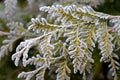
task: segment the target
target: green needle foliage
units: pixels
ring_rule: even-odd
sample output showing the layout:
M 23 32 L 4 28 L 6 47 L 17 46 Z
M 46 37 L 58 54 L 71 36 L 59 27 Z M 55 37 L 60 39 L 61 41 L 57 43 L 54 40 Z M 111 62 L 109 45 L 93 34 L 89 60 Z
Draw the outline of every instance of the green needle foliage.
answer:
M 85 80 L 93 79 L 99 71 L 100 70 L 96 70 L 101 67 L 101 63 L 108 63 L 108 66 L 110 74 L 114 80 L 118 80 L 119 78 L 117 72 L 119 70 L 120 64 L 118 61 L 119 60 L 119 56 L 115 53 L 114 49 L 119 48 L 120 24 L 120 17 L 118 16 L 114 16 L 107 14 L 95 11 L 91 6 L 87 5 L 80 6 L 76 4 L 68 5 L 61 5 L 56 1 L 52 6 L 48 6 L 48 5 L 40 7 L 40 14 L 35 18 L 31 18 L 31 22 L 30 22 L 26 25 L 25 25 L 21 22 L 11 22 L 6 25 L 11 29 L 7 32 L 0 32 L 3 35 L 7 35 L 7 37 L 3 42 L 4 45 L 1 48 L 0 55 L 0 59 L 1 59 L 7 54 L 11 52 L 16 52 L 12 54 L 12 59 L 14 62 L 15 66 L 24 65 L 22 66 L 27 67 L 29 65 L 34 65 L 35 69 L 32 71 L 27 71 L 29 72 L 24 71 L 19 74 L 17 78 L 24 78 L 28 80 L 32 79 L 32 77 L 36 76 L 36 80 L 44 80 L 46 76 L 46 73 L 48 76 L 50 71 L 54 75 L 56 75 L 56 80 L 70 80 L 73 75 L 70 74 L 77 74 L 82 75 L 82 79 Z M 14 9 L 17 3 L 17 0 L 5 0 L 6 12 L 7 18 L 10 22 L 11 20 L 13 15 Z M 31 4 L 36 2 L 33 0 L 28 0 L 28 5 L 29 5 L 28 9 L 32 8 Z M 114 24 L 114 26 L 110 27 L 107 24 L 108 21 Z M 7 3 L 10 1 L 12 3 Z M 45 5 L 43 4 L 41 3 L 41 5 Z M 52 1 L 51 4 L 53 3 Z

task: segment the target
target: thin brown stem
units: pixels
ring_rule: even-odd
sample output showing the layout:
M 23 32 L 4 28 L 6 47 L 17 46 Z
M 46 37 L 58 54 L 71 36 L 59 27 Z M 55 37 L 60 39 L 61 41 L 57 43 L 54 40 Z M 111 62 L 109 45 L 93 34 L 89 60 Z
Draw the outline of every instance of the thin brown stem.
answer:
M 120 20 L 120 16 L 110 16 L 109 19 L 119 18 Z
M 108 28 L 108 32 L 111 32 L 115 30 L 115 28 L 113 27 L 109 29 Z
M 17 74 L 22 70 L 25 68 L 22 66 L 19 67 L 19 68 L 15 70 L 11 73 L 12 75 Z

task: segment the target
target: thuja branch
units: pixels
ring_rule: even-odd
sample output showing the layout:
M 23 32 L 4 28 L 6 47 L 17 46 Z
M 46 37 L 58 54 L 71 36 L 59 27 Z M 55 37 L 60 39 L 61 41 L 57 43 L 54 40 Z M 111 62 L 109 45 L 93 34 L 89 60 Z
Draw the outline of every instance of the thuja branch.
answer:
M 36 36 L 32 37 L 24 37 L 25 41 L 21 42 L 20 43 L 17 47 L 16 49 L 16 53 L 12 55 L 12 59 L 17 67 L 19 65 L 19 61 L 22 61 L 24 68 L 28 65 L 35 65 L 36 69 L 32 71 L 27 72 L 23 72 L 17 77 L 20 78 L 26 78 L 26 80 L 30 80 L 35 74 L 37 80 L 44 80 L 44 78 L 45 72 L 47 68 L 51 70 L 53 70 L 50 68 L 55 66 L 51 64 L 58 65 L 58 64 L 63 67 L 56 66 L 57 79 L 55 80 L 70 80 L 69 74 L 73 71 L 76 73 L 79 71 L 83 76 L 83 79 L 86 79 L 86 73 L 91 73 L 92 65 L 95 62 L 93 58 L 94 50 L 96 46 L 95 44 L 98 43 L 98 48 L 100 51 L 101 58 L 100 59 L 101 62 L 109 62 L 110 64 L 109 63 L 110 70 L 114 71 L 113 72 L 113 76 L 115 79 L 117 75 L 116 72 L 116 68 L 117 70 L 120 65 L 118 61 L 113 59 L 114 58 L 118 59 L 118 54 L 117 56 L 114 52 L 114 48 L 115 44 L 112 42 L 113 38 L 113 36 L 109 33 L 113 31 L 118 33 L 116 34 L 120 34 L 120 21 L 119 16 L 113 16 L 99 12 L 94 11 L 90 6 L 86 6 L 80 7 L 76 5 L 66 6 L 59 5 L 55 5 L 51 6 L 44 6 L 40 8 L 40 11 L 44 11 L 44 12 L 48 13 L 47 18 L 34 18 L 31 19 L 31 24 L 28 28 L 28 32 L 33 31 L 33 33 L 37 35 L 37 38 Z M 29 57 L 30 51 L 33 47 L 38 51 L 37 55 L 32 57 Z M 107 20 L 109 20 L 113 23 L 115 24 L 112 28 L 108 29 Z M 62 55 L 63 59 L 59 59 Z M 73 67 L 71 68 L 68 67 L 72 65 Z M 58 61 L 54 61 L 55 58 Z

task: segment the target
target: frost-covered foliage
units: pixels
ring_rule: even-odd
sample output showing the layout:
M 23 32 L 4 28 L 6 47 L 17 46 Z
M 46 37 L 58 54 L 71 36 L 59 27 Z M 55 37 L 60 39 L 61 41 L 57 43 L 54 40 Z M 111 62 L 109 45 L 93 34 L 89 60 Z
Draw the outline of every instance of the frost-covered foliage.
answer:
M 47 69 L 51 70 L 51 67 L 55 67 L 57 76 L 56 74 L 56 80 L 70 80 L 70 74 L 73 70 L 74 74 L 79 73 L 83 75 L 83 79 L 86 80 L 86 75 L 91 73 L 92 66 L 94 63 L 93 54 L 95 47 L 97 47 L 96 43 L 97 44 L 100 51 L 101 59 L 100 57 L 100 62 L 109 63 L 108 67 L 109 67 L 113 77 L 114 77 L 114 80 L 117 80 L 117 70 L 119 69 L 120 65 L 120 63 L 116 60 L 120 58 L 114 52 L 115 45 L 117 44 L 116 39 L 117 38 L 113 36 L 113 34 L 120 35 L 120 19 L 115 17 L 111 18 L 113 16 L 111 15 L 110 15 L 94 11 L 90 6 L 79 6 L 75 5 L 67 6 L 58 5 L 54 5 L 50 6 L 46 6 L 40 7 L 40 11 L 43 12 L 47 13 L 47 17 L 40 17 L 32 18 L 30 23 L 27 29 L 23 27 L 22 23 L 15 23 L 15 22 L 7 24 L 10 28 L 10 33 L 5 33 L 1 32 L 2 34 L 7 35 L 8 35 L 8 39 L 3 41 L 5 43 L 9 43 L 1 48 L 0 57 L 0 59 L 7 53 L 12 51 L 12 45 L 15 41 L 19 39 L 24 38 L 22 42 L 20 42 L 16 49 L 16 52 L 12 55 L 12 59 L 17 67 L 22 61 L 22 65 L 25 67 L 28 65 L 34 65 L 36 69 L 32 71 L 26 72 L 21 72 L 18 76 L 18 78 L 26 78 L 24 79 L 29 80 L 34 76 L 36 76 L 36 80 L 44 80 L 45 73 Z M 107 25 L 107 20 L 111 20 L 109 21 L 115 24 L 112 31 L 111 31 Z M 38 52 L 37 54 L 32 53 L 33 56 L 31 58 L 30 50 L 34 47 Z M 29 0 L 29 5 L 30 5 L 34 2 L 33 0 Z M 72 68 L 70 67 L 72 64 Z M 12 39 L 12 44 L 11 42 Z
M 111 19 L 111 22 L 115 24 L 113 27 L 114 31 L 118 33 L 116 34 L 119 34 L 120 36 L 120 24 L 119 26 L 120 22 L 120 19 L 118 18 L 114 19 Z
M 10 27 L 10 32 L 2 32 L 1 30 L 0 34 L 5 35 L 7 35 L 7 38 L 5 40 L 4 39 L 2 43 L 5 44 L 1 47 L 0 52 L 0 59 L 2 59 L 2 57 L 3 57 L 9 53 L 13 51 L 15 43 L 16 45 L 17 43 L 17 41 L 21 41 L 24 37 L 26 37 L 34 35 L 34 34 L 29 32 L 26 30 L 21 22 L 11 22 L 6 25 Z
M 5 13 L 7 17 L 7 19 L 11 19 L 15 9 L 16 9 L 17 0 L 5 0 Z
M 67 3 L 72 4 L 76 4 L 77 2 L 80 6 L 81 4 L 84 5 L 82 4 L 86 5 L 86 4 L 94 7 L 98 7 L 99 5 L 103 4 L 107 1 L 109 2 L 113 2 L 114 0 L 60 0 L 60 2 L 64 5 L 69 4 Z

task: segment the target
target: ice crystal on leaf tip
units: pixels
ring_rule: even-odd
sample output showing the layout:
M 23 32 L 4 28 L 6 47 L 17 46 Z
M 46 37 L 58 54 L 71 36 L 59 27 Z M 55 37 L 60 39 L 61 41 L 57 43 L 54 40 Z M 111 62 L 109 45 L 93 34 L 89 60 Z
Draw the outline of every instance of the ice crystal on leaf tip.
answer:
M 28 30 L 24 30 L 24 35 L 29 33 L 29 35 L 33 33 L 30 32 L 31 29 L 34 32 L 35 36 L 30 37 L 26 39 L 19 44 L 16 49 L 16 53 L 12 55 L 12 59 L 17 67 L 21 58 L 22 60 L 23 66 L 25 67 L 28 65 L 35 65 L 36 69 L 32 71 L 28 72 L 21 72 L 18 76 L 18 78 L 26 78 L 26 80 L 30 80 L 35 74 L 36 76 L 36 80 L 44 80 L 44 77 L 46 69 L 52 70 L 51 69 L 50 67 L 57 64 L 58 65 L 56 70 L 57 76 L 56 80 L 70 80 L 70 78 L 69 74 L 70 74 L 72 70 L 69 66 L 72 65 L 74 73 L 80 72 L 80 74 L 83 74 L 83 79 L 85 80 L 86 78 L 86 73 L 90 73 L 90 71 L 92 68 L 92 64 L 94 64 L 93 54 L 93 50 L 95 49 L 97 43 L 100 50 L 101 59 L 99 60 L 102 62 L 109 62 L 109 65 L 110 71 L 114 73 L 112 74 L 115 78 L 117 77 L 116 70 L 119 69 L 120 64 L 114 58 L 118 59 L 118 56 L 113 52 L 115 43 L 114 45 L 112 42 L 113 38 L 109 32 L 108 30 L 107 21 L 112 16 L 110 15 L 94 11 L 90 6 L 86 6 L 80 7 L 76 5 L 66 6 L 59 5 L 55 5 L 51 6 L 45 6 L 40 8 L 40 11 L 45 11 L 43 12 L 49 13 L 48 14 L 47 18 L 32 18 L 31 20 L 31 24 L 32 25 L 28 26 Z M 39 53 L 35 56 L 31 57 L 29 57 L 29 52 L 32 47 L 36 47 Z M 118 19 L 113 19 L 112 22 L 117 24 L 113 26 L 116 28 L 113 32 L 117 32 L 118 35 L 120 31 L 116 29 L 120 26 Z M 50 22 L 51 19 L 53 19 L 53 22 Z

